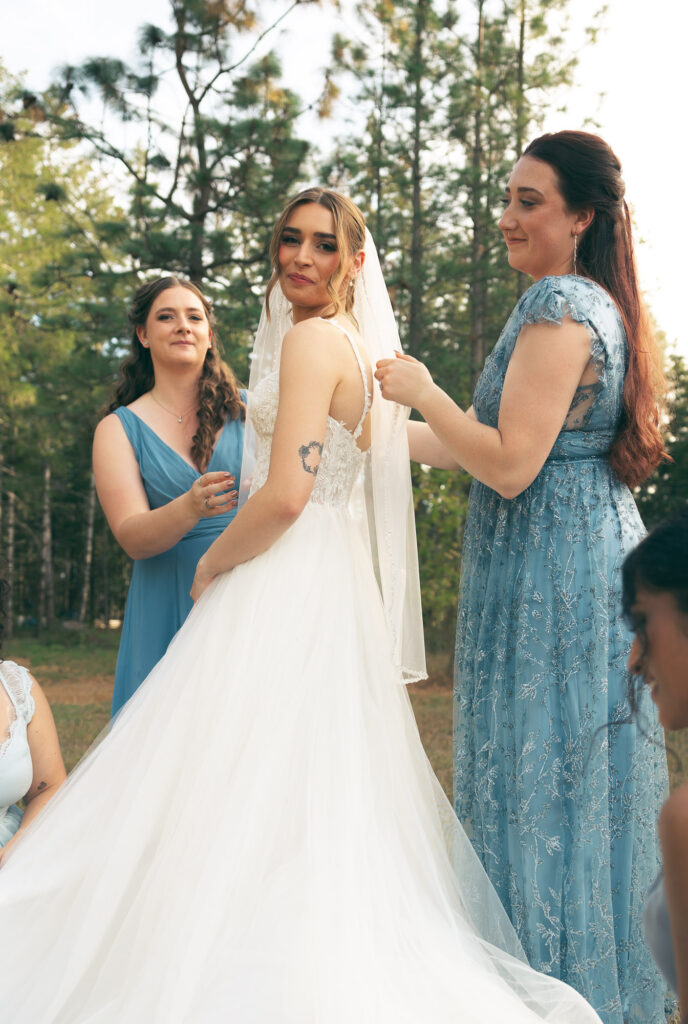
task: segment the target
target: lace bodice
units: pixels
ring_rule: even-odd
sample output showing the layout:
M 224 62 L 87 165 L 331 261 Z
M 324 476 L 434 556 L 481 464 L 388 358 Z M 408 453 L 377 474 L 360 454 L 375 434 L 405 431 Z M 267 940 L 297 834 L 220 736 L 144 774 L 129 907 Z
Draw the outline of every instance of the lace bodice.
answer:
M 365 370 L 354 341 L 343 327 L 335 321 L 327 321 L 340 329 L 348 339 L 356 356 L 363 380 L 364 396 L 363 412 L 355 430 L 351 431 L 341 422 L 329 417 L 318 471 L 309 503 L 344 508 L 348 506 L 354 484 L 365 462 L 367 454 L 359 449 L 356 442 L 360 435 L 365 418 L 370 408 L 371 402 Z M 250 494 L 255 493 L 266 481 L 270 463 L 271 447 L 279 400 L 279 371 L 275 371 L 263 379 L 252 394 L 249 406 L 249 416 L 257 437 L 256 462 Z
M 4 661 L 0 663 L 0 697 L 3 707 L 3 720 L 8 722 L 5 733 L 0 740 L 0 818 L 9 805 L 21 799 L 31 786 L 33 772 L 30 752 L 27 739 L 27 727 L 34 714 L 34 701 L 30 692 L 31 679 L 26 669 L 12 662 Z

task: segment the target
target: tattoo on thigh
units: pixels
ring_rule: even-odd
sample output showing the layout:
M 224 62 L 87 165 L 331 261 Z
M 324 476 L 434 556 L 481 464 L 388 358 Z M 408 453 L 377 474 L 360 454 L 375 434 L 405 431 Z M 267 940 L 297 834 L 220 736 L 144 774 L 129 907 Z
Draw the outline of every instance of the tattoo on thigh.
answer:
M 300 446 L 298 451 L 301 458 L 303 468 L 306 472 L 316 476 L 318 472 L 323 445 L 316 441 L 311 441 L 310 443 Z

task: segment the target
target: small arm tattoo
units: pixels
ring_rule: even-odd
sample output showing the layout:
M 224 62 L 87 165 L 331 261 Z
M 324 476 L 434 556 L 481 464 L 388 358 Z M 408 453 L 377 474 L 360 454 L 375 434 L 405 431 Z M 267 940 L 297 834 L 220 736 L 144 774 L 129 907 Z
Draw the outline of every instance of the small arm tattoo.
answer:
M 40 792 L 46 788 L 47 788 L 47 784 L 45 781 L 41 781 L 37 787 L 37 792 Z
M 311 441 L 309 444 L 299 446 L 299 453 L 304 471 L 315 476 L 317 475 L 323 448 L 322 444 L 316 441 Z M 317 462 L 312 461 L 317 457 Z

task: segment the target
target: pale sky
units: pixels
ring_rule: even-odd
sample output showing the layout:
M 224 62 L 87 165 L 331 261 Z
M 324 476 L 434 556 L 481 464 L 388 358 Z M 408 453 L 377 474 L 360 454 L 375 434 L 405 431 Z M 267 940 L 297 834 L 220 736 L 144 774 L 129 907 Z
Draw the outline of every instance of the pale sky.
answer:
M 595 46 L 580 49 L 576 85 L 566 97 L 567 113 L 552 111 L 546 118 L 544 130 L 584 127 L 585 118 L 593 118 L 623 164 L 629 204 L 635 216 L 640 279 L 660 327 L 688 358 L 688 339 L 683 300 L 686 278 L 688 238 L 683 239 L 686 201 L 683 189 L 688 145 L 686 141 L 686 40 L 688 36 L 688 5 L 682 0 L 607 0 L 606 28 Z M 0 40 L 0 58 L 11 73 L 26 72 L 27 85 L 39 89 L 45 86 L 55 65 L 78 62 L 88 55 L 133 57 L 136 29 L 145 21 L 166 25 L 170 0 L 118 0 L 118 4 L 67 0 L 0 0 L 0 17 L 4 28 Z M 308 6 L 291 13 L 280 31 L 277 48 L 283 52 L 287 82 L 305 99 L 317 92 L 320 70 L 328 64 L 329 38 L 337 17 L 332 6 Z M 596 0 L 570 0 L 574 45 L 579 46 L 583 38 L 575 30 L 589 23 L 601 3 Z M 317 122 L 309 122 L 314 138 L 322 130 L 324 149 L 336 128 L 336 120 L 320 129 Z M 276 12 L 284 8 L 275 1 L 268 8 Z

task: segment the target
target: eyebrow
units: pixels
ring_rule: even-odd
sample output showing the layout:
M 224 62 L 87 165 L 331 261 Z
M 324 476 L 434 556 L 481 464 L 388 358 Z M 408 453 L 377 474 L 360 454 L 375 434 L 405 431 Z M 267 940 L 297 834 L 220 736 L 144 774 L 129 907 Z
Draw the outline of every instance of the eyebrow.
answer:
M 336 237 L 334 234 L 321 232 L 314 232 L 314 237 L 321 238 L 332 239 L 336 241 Z M 301 230 L 297 228 L 289 227 L 288 226 L 283 229 L 286 233 L 288 231 L 296 234 L 301 235 Z
M 157 313 L 168 312 L 175 312 L 177 311 L 175 307 L 161 307 L 156 311 Z M 201 307 L 190 306 L 185 308 L 185 312 L 202 312 Z
M 519 193 L 534 193 L 544 198 L 544 194 L 536 188 L 530 187 L 520 187 L 515 190 Z M 510 193 L 510 189 L 508 185 L 505 188 L 505 192 Z

